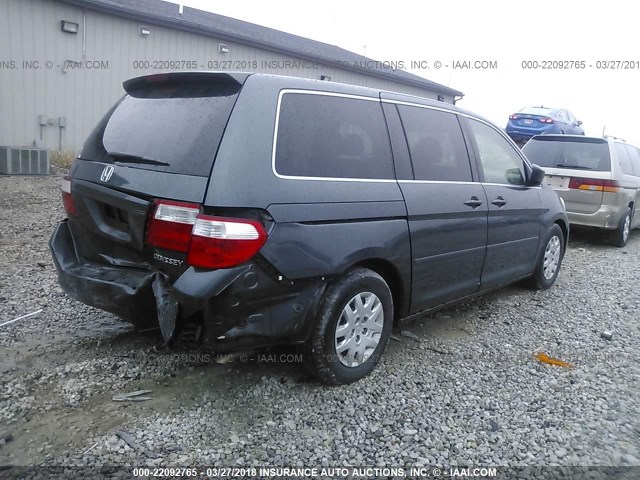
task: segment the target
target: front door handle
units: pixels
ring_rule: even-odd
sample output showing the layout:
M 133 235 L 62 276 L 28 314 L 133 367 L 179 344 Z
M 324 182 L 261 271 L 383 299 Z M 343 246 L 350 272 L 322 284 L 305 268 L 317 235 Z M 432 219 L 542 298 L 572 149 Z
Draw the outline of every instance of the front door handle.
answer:
M 507 202 L 502 196 L 498 196 L 496 199 L 491 202 L 494 205 L 500 208 L 507 204 Z
M 476 196 L 472 196 L 471 198 L 464 202 L 464 204 L 473 208 L 474 209 L 480 206 L 483 202 L 479 200 Z

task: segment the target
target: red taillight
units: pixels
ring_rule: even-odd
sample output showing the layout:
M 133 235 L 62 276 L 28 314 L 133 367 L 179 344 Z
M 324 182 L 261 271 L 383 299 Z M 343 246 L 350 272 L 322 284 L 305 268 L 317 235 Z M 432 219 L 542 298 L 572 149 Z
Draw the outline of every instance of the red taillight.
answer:
M 192 227 L 200 210 L 199 205 L 190 203 L 169 201 L 156 201 L 152 210 L 148 225 L 146 239 L 147 243 L 152 246 L 185 253 L 187 252 L 190 244 Z
M 551 118 L 541 118 L 538 120 L 542 123 L 549 124 L 553 124 L 554 122 L 555 121 Z
M 263 227 L 258 221 L 217 217 L 199 214 L 193 228 L 191 243 L 187 259 L 187 263 L 193 266 L 203 268 L 225 268 L 240 264 L 252 258 L 260 249 L 268 236 Z
M 151 246 L 175 251 L 187 254 L 187 264 L 200 268 L 225 268 L 237 265 L 250 259 L 258 252 L 266 240 L 267 234 L 261 223 L 253 220 L 218 217 L 200 214 L 200 206 L 196 204 L 161 200 L 154 203 L 147 229 L 146 242 Z
M 519 116 L 514 114 L 515 115 L 510 115 L 510 120 L 516 120 L 520 117 Z
M 69 176 L 65 175 L 63 179 L 61 187 L 61 191 L 63 206 L 66 212 L 70 216 L 77 216 L 77 210 L 73 198 L 71 194 L 71 180 Z
M 612 180 L 583 178 L 571 178 L 569 185 L 569 189 L 577 189 L 589 191 L 610 192 L 617 192 L 620 190 L 618 181 Z

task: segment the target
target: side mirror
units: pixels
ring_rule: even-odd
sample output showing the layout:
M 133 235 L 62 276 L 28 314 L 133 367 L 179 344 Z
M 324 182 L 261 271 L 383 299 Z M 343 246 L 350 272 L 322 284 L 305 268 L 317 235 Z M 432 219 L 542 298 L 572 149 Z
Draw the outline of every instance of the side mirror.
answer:
M 540 186 L 543 181 L 545 176 L 545 172 L 542 168 L 535 164 L 532 164 L 532 168 L 526 185 L 529 186 Z
M 582 121 L 578 120 L 576 124 L 577 126 L 581 126 L 583 123 Z

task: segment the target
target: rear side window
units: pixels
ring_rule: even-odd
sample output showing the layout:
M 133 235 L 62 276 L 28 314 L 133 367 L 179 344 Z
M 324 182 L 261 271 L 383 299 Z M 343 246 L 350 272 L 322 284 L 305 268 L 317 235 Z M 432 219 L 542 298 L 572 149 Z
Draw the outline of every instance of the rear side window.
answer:
M 523 160 L 510 143 L 492 127 L 478 121 L 470 119 L 469 124 L 476 144 L 485 182 L 489 183 L 519 185 L 525 184 L 525 177 L 523 164 Z
M 455 114 L 424 108 L 408 106 L 400 106 L 398 107 L 406 135 L 416 180 L 449 181 L 471 181 L 472 177 L 470 163 L 460 124 Z
M 102 120 L 86 141 L 81 154 L 82 159 L 110 163 L 114 162 L 137 168 L 208 177 L 227 122 L 240 89 L 240 85 L 220 84 L 200 82 L 183 82 L 179 83 L 153 85 L 130 92 Z
M 617 158 L 624 174 L 630 175 L 634 174 L 630 158 L 625 145 L 620 143 L 615 143 L 615 147 L 616 153 Z
M 594 139 L 590 138 L 578 139 L 571 137 L 551 137 L 541 136 L 531 139 L 523 148 L 523 152 L 531 162 L 542 167 L 561 168 L 600 171 L 610 171 L 611 167 L 609 148 L 607 141 L 602 139 Z
M 640 177 L 640 153 L 637 148 L 631 145 L 626 145 L 627 150 L 631 159 L 632 167 L 634 175 Z
M 275 158 L 275 169 L 278 174 L 291 176 L 370 179 L 394 179 L 394 170 L 388 134 L 380 102 L 367 100 L 319 94 L 284 93 L 281 99 Z

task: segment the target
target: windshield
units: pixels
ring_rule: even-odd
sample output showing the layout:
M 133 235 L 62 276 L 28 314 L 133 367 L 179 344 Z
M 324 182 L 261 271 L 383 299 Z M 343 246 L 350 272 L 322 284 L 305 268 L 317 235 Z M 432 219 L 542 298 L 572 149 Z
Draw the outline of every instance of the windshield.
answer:
M 533 138 L 523 147 L 523 151 L 530 161 L 542 167 L 567 168 L 600 171 L 610 171 L 610 157 L 608 143 L 602 139 L 584 139 L 549 137 L 542 136 Z
M 130 92 L 106 116 L 90 136 L 81 153 L 81 159 L 113 163 L 122 163 L 132 167 L 198 176 L 209 176 L 216 152 L 239 90 L 239 86 L 226 84 L 222 85 L 200 82 L 188 83 L 155 85 Z
M 548 116 L 552 115 L 553 111 L 553 109 L 540 107 L 526 107 L 521 110 L 520 113 L 526 114 L 541 115 Z

